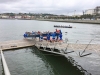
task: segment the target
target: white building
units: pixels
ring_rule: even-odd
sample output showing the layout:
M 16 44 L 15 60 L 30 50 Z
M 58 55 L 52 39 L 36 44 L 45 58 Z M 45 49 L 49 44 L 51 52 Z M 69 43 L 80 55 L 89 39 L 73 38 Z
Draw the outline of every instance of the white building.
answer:
M 72 15 L 72 17 L 77 17 L 75 16 L 80 17 L 82 16 L 80 15 L 76 14 L 78 15 Z
M 93 15 L 94 13 L 94 9 L 87 9 L 89 10 L 85 10 L 84 14 L 88 14 Z
M 10 17 L 7 15 L 1 15 L 1 18 L 8 19 Z
M 96 14 L 100 14 L 100 6 L 97 6 L 94 10 L 95 15 Z
M 23 17 L 19 15 L 16 15 L 15 18 L 17 19 L 21 19 Z

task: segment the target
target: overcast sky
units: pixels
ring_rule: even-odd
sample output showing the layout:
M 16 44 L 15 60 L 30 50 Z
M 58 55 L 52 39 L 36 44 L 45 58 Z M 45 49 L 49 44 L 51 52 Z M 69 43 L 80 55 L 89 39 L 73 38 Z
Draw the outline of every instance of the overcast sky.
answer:
M 29 13 L 27 12 L 34 13 L 45 13 L 60 14 L 68 15 L 72 14 L 70 15 L 78 14 L 82 14 L 82 11 L 84 11 L 88 9 L 94 9 L 95 7 L 100 5 L 100 0 L 0 0 L 0 13 L 5 13 L 7 12 L 20 13 L 18 12 L 23 13 Z

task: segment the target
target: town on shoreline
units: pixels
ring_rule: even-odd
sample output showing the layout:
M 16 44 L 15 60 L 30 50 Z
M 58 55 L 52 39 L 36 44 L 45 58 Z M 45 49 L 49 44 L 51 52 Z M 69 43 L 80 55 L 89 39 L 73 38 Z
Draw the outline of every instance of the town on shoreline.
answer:
M 17 13 L 19 14 L 15 13 L 4 13 L 0 14 L 0 19 L 13 20 L 32 20 L 45 21 L 59 22 L 63 22 L 76 23 L 82 23 L 95 24 L 100 24 L 100 18 L 98 18 L 94 19 L 93 16 L 94 15 L 89 15 L 91 16 L 87 15 L 73 16 L 60 15 L 48 14 L 38 14 L 24 13 Z
M 88 20 L 100 20 L 100 6 L 98 6 L 93 9 L 88 9 L 84 11 L 82 11 L 83 14 L 82 15 L 76 14 L 75 15 L 76 10 L 74 10 L 74 14 L 72 15 L 68 15 L 68 13 L 65 15 L 61 15 L 46 13 L 29 13 L 31 12 L 27 13 L 11 13 L 13 12 L 9 13 L 0 13 L 0 19 L 30 19 L 28 20 L 37 19 L 51 19 L 49 20 L 54 19 L 64 19 L 62 20 L 67 19 L 69 20 L 72 19 L 76 20 L 74 19 L 81 20 L 85 20 L 83 19 Z
M 63 19 L 63 20 L 67 19 L 71 20 L 69 19 L 73 20 L 71 19 L 84 20 L 82 19 L 87 20 L 100 20 L 100 15 L 96 15 L 98 14 L 94 15 L 89 14 L 77 15 L 71 15 L 73 16 L 65 15 L 58 15 L 52 14 L 42 13 L 38 14 L 34 13 L 1 13 L 0 15 L 0 19 L 27 19 L 25 20 L 29 19 L 27 20 L 40 19 Z
M 94 9 L 90 9 L 83 11 L 83 13 L 84 14 L 80 15 L 75 14 L 75 10 L 74 13 L 74 15 L 71 15 L 71 16 L 67 14 L 65 15 L 50 14 L 48 13 L 29 13 L 31 12 L 27 13 L 0 13 L 0 19 L 10 19 L 25 20 L 32 20 L 47 21 L 61 22 L 65 22 L 78 23 L 85 23 L 96 24 L 100 24 L 100 6 L 95 7 Z

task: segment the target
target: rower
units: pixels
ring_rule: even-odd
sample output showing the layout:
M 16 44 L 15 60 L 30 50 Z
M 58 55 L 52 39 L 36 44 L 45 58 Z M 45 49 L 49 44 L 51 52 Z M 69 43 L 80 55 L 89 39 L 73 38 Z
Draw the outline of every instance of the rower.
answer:
M 43 41 L 43 37 L 41 33 L 40 36 L 39 40 L 42 41 Z

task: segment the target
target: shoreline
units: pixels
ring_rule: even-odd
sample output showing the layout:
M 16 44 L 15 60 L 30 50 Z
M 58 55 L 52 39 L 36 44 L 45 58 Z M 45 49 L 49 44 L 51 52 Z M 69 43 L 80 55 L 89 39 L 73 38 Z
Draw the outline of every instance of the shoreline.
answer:
M 62 22 L 75 23 L 79 23 L 92 24 L 100 24 L 100 20 L 69 20 L 57 19 L 35 19 L 41 21 L 47 21 L 58 22 Z
M 61 22 L 74 23 L 78 23 L 91 24 L 100 24 L 100 20 L 84 20 L 86 19 L 82 20 L 80 20 L 74 19 L 76 20 L 71 19 L 73 20 L 69 19 L 0 19 L 1 20 L 33 20 L 42 21 L 46 21 L 57 22 Z

